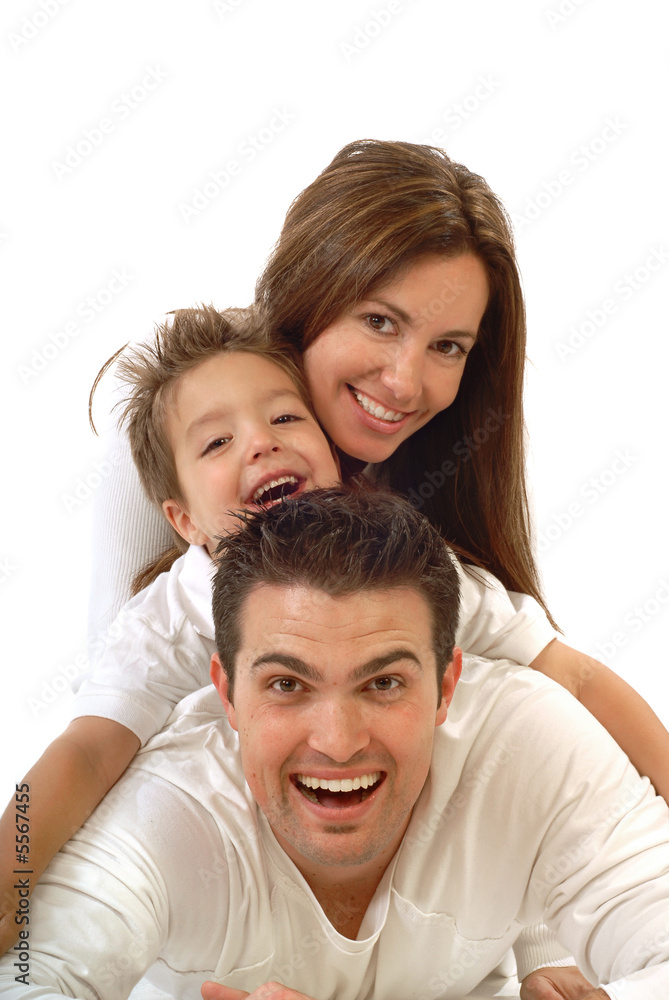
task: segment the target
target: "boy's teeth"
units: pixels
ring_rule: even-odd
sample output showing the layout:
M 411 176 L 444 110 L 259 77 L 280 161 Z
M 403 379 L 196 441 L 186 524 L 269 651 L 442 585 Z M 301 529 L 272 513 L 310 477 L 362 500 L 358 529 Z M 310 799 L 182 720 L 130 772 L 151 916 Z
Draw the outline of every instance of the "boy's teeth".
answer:
M 286 475 L 264 484 L 255 491 L 252 497 L 252 501 L 257 501 L 263 494 L 271 489 L 289 482 L 295 484 L 299 483 L 297 477 L 290 475 Z
M 309 788 L 315 789 L 320 788 L 333 792 L 347 792 L 372 786 L 380 779 L 381 772 L 375 772 L 370 774 L 364 775 L 358 777 L 345 779 L 322 779 L 300 774 L 296 775 L 299 782 Z
M 363 409 L 371 415 L 390 422 L 396 422 L 402 419 L 405 415 L 404 413 L 388 410 L 380 405 L 375 403 L 363 394 L 353 389 L 353 394 Z

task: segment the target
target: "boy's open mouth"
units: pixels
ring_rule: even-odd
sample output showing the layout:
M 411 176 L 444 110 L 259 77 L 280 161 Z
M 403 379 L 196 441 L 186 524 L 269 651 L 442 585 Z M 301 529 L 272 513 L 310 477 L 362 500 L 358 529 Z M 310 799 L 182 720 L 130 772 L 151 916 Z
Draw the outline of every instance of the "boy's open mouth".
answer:
M 250 497 L 248 502 L 254 503 L 265 506 L 282 498 L 289 496 L 298 491 L 305 480 L 301 477 L 294 474 L 285 474 L 264 483 L 256 489 Z
M 386 775 L 382 772 L 379 771 L 353 778 L 343 779 L 321 779 L 302 774 L 292 775 L 291 779 L 299 791 L 310 801 L 329 808 L 341 808 L 359 804 L 367 798 L 377 789 Z

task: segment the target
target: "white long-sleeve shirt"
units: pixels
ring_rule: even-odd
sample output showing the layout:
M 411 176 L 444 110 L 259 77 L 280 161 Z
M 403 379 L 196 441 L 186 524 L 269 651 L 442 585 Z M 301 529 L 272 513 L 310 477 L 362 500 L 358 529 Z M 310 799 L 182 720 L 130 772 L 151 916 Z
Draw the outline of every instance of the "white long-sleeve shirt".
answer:
M 202 981 L 211 977 L 248 992 L 274 978 L 318 1000 L 406 1000 L 454 1000 L 466 994 L 496 965 L 524 925 L 546 920 L 590 980 L 603 984 L 612 1000 L 665 1000 L 669 995 L 669 811 L 608 735 L 572 697 L 544 677 L 510 663 L 472 659 L 459 682 L 445 724 L 436 731 L 432 766 L 401 846 L 378 887 L 355 942 L 333 929 L 302 876 L 279 846 L 244 782 L 237 744 L 212 686 L 189 697 L 176 709 L 170 726 L 151 740 L 94 815 L 53 861 L 33 896 L 30 929 L 30 987 L 16 981 L 12 952 L 0 964 L 0 995 L 9 1000 L 44 1000 L 59 996 L 121 1000 L 151 965 L 149 977 L 176 1000 L 197 997 Z

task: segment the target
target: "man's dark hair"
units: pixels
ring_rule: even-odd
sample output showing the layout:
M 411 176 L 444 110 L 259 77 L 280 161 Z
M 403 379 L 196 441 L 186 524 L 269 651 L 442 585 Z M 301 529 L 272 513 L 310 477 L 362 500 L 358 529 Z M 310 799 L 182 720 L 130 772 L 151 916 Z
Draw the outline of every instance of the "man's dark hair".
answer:
M 247 596 L 259 585 L 303 586 L 317 589 L 333 597 L 348 596 L 362 591 L 410 586 L 423 596 L 431 610 L 433 647 L 437 663 L 437 678 L 439 697 L 444 673 L 452 658 L 459 608 L 459 582 L 452 558 L 440 534 L 407 501 L 390 491 L 368 488 L 352 491 L 341 487 L 317 490 L 267 509 L 243 513 L 241 530 L 222 539 L 215 554 L 219 565 L 214 582 L 213 600 L 216 646 L 228 678 L 230 697 L 233 691 L 235 662 L 241 643 L 241 619 Z

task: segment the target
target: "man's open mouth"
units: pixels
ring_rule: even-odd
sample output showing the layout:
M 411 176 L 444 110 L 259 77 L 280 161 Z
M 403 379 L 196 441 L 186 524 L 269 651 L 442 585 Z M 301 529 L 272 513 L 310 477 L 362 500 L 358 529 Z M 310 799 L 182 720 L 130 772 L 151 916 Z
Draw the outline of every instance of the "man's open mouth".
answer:
M 265 482 L 254 491 L 248 502 L 254 503 L 265 506 L 276 501 L 289 496 L 298 491 L 305 480 L 294 474 L 286 474 Z
M 336 779 L 322 779 L 302 774 L 292 776 L 293 782 L 300 792 L 310 801 L 316 804 L 330 808 L 340 808 L 357 805 L 364 801 L 377 789 L 385 777 L 384 772 L 378 771 L 352 778 Z

